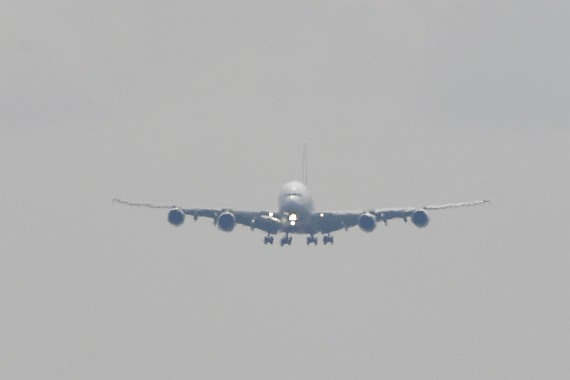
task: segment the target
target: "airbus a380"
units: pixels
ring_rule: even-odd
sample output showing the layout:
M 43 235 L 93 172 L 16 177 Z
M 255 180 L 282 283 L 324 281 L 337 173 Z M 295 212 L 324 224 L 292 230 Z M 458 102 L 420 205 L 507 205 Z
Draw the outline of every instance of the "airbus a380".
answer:
M 485 204 L 487 200 L 410 208 L 372 209 L 367 210 L 334 212 L 330 211 L 318 211 L 314 209 L 312 197 L 307 186 L 306 173 L 306 155 L 304 151 L 303 168 L 303 181 L 292 181 L 283 185 L 278 196 L 278 212 L 260 211 L 242 211 L 231 209 L 183 208 L 175 205 L 167 206 L 156 205 L 147 203 L 135 203 L 117 199 L 113 201 L 131 206 L 169 209 L 168 216 L 168 222 L 176 227 L 183 224 L 186 216 L 191 216 L 195 220 L 201 217 L 211 218 L 220 230 L 230 233 L 239 224 L 266 232 L 264 239 L 264 244 L 273 244 L 275 235 L 282 233 L 280 245 L 292 245 L 292 234 L 298 234 L 307 235 L 306 241 L 307 245 L 318 243 L 317 234 L 322 234 L 322 240 L 325 245 L 334 243 L 334 238 L 331 234 L 336 231 L 357 226 L 365 232 L 371 232 L 376 228 L 377 222 L 382 222 L 386 225 L 388 220 L 398 218 L 411 221 L 416 226 L 422 228 L 427 226 L 429 222 L 428 211 Z

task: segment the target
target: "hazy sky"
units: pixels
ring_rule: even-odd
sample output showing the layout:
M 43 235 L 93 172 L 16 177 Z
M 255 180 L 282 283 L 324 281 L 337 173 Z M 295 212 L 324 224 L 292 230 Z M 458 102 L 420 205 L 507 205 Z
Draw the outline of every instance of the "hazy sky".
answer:
M 563 1 L 337 1 L 4 1 L 0 2 L 0 302 L 0 378 L 13 379 L 256 378 L 260 379 L 433 378 L 475 379 L 568 378 L 570 374 L 569 178 L 570 106 L 570 3 Z M 229 207 L 248 210 L 276 208 L 278 188 L 286 181 L 300 178 L 302 141 L 309 142 L 309 182 L 317 208 L 334 210 L 422 205 L 491 198 L 490 206 L 433 212 L 430 227 L 421 230 L 397 220 L 369 234 L 357 230 L 335 233 L 335 246 L 306 247 L 303 236 L 294 237 L 292 247 L 263 246 L 263 233 L 238 226 L 231 234 L 220 232 L 206 219 L 171 228 L 164 211 L 130 208 L 110 203 L 113 197 L 194 207 Z

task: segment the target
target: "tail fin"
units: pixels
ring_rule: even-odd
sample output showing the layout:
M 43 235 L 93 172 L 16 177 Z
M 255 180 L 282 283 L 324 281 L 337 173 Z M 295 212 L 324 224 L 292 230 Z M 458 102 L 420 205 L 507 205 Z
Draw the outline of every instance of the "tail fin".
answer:
M 308 181 L 307 162 L 307 144 L 308 143 L 304 142 L 303 149 L 303 173 L 302 180 L 305 185 L 308 185 Z

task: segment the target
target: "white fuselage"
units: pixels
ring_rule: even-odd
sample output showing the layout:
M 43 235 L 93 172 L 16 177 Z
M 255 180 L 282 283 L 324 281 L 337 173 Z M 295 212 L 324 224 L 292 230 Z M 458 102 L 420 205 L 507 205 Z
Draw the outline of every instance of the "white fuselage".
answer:
M 297 181 L 291 181 L 282 186 L 279 196 L 278 202 L 279 204 L 279 211 L 281 214 L 290 216 L 293 215 L 300 221 L 306 221 L 313 212 L 313 201 L 310 193 L 307 187 L 304 183 Z

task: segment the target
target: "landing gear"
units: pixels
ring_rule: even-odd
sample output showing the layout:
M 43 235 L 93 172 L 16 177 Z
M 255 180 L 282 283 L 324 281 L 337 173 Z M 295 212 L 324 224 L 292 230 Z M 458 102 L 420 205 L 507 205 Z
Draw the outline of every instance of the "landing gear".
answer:
M 325 245 L 329 243 L 332 244 L 330 245 L 334 244 L 334 238 L 330 234 L 326 234 L 328 235 L 323 236 L 323 241 L 324 245 Z
M 274 241 L 274 240 L 273 236 L 272 236 L 268 234 L 268 236 L 264 237 L 264 244 L 268 244 L 272 245 Z
M 307 245 L 309 245 L 313 243 L 314 243 L 315 247 L 316 246 L 318 241 L 316 237 L 312 234 L 311 235 L 307 237 Z
M 292 239 L 287 233 L 281 240 L 280 243 L 281 246 L 287 245 L 291 245 Z

